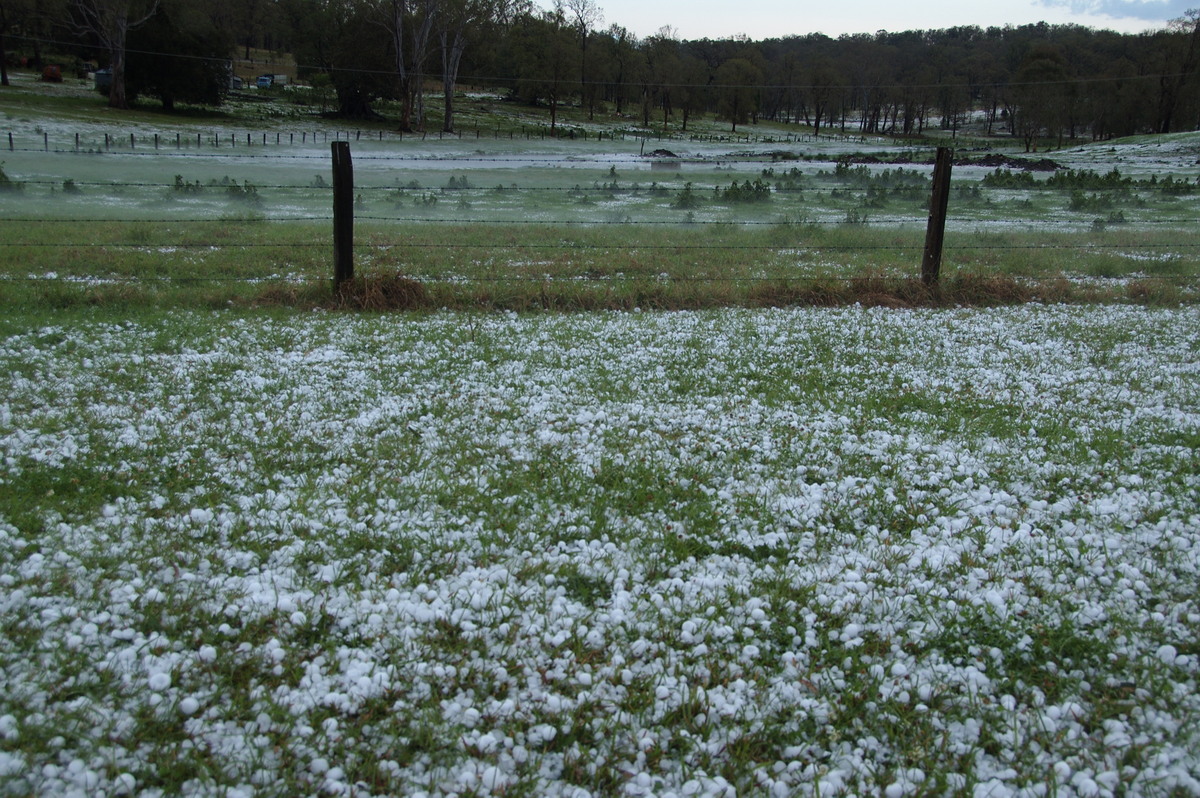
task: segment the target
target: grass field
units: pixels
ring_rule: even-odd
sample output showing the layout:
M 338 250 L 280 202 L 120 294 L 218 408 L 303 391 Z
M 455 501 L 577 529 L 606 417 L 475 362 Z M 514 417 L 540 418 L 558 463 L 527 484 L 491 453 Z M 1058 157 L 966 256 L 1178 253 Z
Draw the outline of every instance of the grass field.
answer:
M 1200 324 L 1193 310 L 1035 306 L 993 311 L 789 310 L 654 314 L 355 316 L 223 311 L 103 317 L 38 313 L 3 321 L 0 512 L 0 663 L 7 687 L 0 701 L 0 771 L 4 794 L 310 794 L 698 795 L 767 794 L 1185 795 L 1200 789 L 1198 542 Z
M 529 137 L 531 111 L 490 96 L 463 96 L 464 119 L 487 115 L 491 124 L 461 137 L 398 136 L 391 130 L 342 127 L 318 116 L 301 92 L 175 118 L 146 108 L 118 117 L 78 86 L 47 87 L 25 82 L 0 98 L 14 145 L 0 164 L 0 286 L 9 305 L 109 304 L 209 307 L 232 303 L 332 306 L 330 137 L 351 140 L 355 172 L 358 275 L 366 280 L 415 279 L 422 287 L 402 292 L 401 308 L 612 309 L 875 303 L 906 305 L 1115 300 L 1166 305 L 1197 299 L 1196 136 L 1183 135 L 1105 143 L 1052 153 L 1067 170 L 1048 175 L 981 165 L 997 154 L 1019 155 L 1005 139 L 955 141 L 963 160 L 955 170 L 942 293 L 930 295 L 916 283 L 923 248 L 932 148 L 946 140 L 903 141 L 837 135 L 814 140 L 794 127 L 758 125 L 749 141 L 721 139 L 716 121 L 700 121 L 691 133 L 660 141 L 652 131 L 627 131 L 613 120 L 593 125 L 591 139 Z M 349 304 L 378 304 L 381 287 L 368 285 Z
M 934 293 L 914 283 L 922 247 L 927 166 L 838 162 L 857 141 L 796 143 L 785 161 L 777 143 L 677 142 L 684 164 L 656 172 L 638 141 L 355 142 L 360 281 L 336 298 L 330 288 L 328 144 L 196 148 L 154 153 L 145 137 L 169 124 L 255 140 L 277 119 L 312 125 L 311 106 L 255 103 L 255 117 L 198 113 L 182 122 L 145 109 L 117 119 L 52 89 L 25 86 L 0 95 L 0 109 L 22 145 L 3 155 L 0 212 L 0 795 L 889 796 L 1178 796 L 1200 794 L 1200 386 L 1193 136 L 1159 137 L 1064 150 L 1057 184 L 979 166 L 958 167 L 944 284 Z M 134 149 L 96 144 L 131 120 L 140 126 Z M 912 145 L 867 142 L 891 158 Z

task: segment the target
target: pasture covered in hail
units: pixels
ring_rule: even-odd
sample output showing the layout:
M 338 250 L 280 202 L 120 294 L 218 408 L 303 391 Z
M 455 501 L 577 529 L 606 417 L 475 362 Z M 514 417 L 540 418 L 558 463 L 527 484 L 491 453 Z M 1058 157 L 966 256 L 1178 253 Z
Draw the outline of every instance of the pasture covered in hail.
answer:
M 0 794 L 9 795 L 956 795 L 1180 795 L 1200 792 L 1200 460 L 1200 318 L 1193 309 L 1029 306 L 994 310 L 885 311 L 858 308 L 656 314 L 351 316 L 234 311 L 139 315 L 17 314 L 0 328 L 0 588 Z

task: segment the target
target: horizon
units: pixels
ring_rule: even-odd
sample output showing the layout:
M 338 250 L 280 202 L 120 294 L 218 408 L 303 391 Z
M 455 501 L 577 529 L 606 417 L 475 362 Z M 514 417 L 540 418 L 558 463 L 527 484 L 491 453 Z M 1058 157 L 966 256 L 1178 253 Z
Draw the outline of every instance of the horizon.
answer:
M 820 34 L 835 38 L 846 35 L 943 29 L 970 26 L 984 28 L 1035 24 L 1066 25 L 1072 24 L 1130 34 L 1162 29 L 1173 19 L 1181 18 L 1195 0 L 1020 0 L 1007 6 L 934 0 L 914 9 L 879 0 L 852 0 L 801 10 L 780 0 L 768 0 L 732 7 L 717 0 L 662 0 L 652 5 L 635 0 L 594 0 L 604 19 L 594 29 L 603 30 L 617 24 L 642 39 L 659 33 L 664 27 L 670 28 L 674 37 L 682 40 L 727 39 L 745 36 L 754 41 Z M 796 19 L 795 24 L 779 20 Z

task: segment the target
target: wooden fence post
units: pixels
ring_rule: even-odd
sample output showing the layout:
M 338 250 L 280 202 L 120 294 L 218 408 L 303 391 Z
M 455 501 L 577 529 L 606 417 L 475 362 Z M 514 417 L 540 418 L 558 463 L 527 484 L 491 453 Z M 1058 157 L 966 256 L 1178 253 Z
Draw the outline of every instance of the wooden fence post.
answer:
M 353 173 L 349 142 L 334 141 L 331 145 L 333 168 L 334 259 L 334 284 L 335 292 L 345 282 L 352 279 L 354 275 L 353 252 Z
M 952 149 L 944 147 L 938 147 L 936 156 L 925 246 L 921 269 L 921 277 L 924 284 L 933 287 L 939 284 L 941 262 L 948 205 L 952 160 Z

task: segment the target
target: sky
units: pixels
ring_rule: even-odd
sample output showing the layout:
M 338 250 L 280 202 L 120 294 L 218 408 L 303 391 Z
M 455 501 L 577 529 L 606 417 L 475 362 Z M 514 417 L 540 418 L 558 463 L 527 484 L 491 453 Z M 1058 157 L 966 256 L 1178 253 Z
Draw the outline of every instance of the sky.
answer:
M 595 0 L 605 18 L 601 29 L 617 23 L 640 37 L 650 36 L 669 25 L 679 39 L 729 38 L 742 33 L 754 40 L 819 33 L 834 37 L 844 34 L 945 28 L 966 25 L 983 27 L 1027 24 L 1043 21 L 1053 24 L 1071 23 L 1123 32 L 1137 32 L 1165 27 L 1166 21 L 1181 17 L 1188 8 L 1200 5 L 1200 0 L 993 0 L 984 3 L 977 0 L 815 0 L 605 0 Z M 552 0 L 541 0 L 541 6 L 550 7 Z

